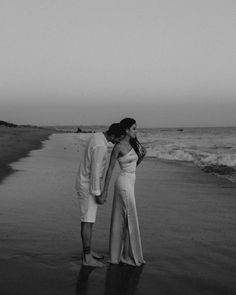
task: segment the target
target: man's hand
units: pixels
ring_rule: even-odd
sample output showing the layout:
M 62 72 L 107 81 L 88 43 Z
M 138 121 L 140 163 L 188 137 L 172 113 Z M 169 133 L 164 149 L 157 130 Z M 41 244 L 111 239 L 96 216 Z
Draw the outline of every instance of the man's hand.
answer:
M 97 195 L 99 196 L 95 196 L 96 203 L 100 205 L 103 205 L 106 201 L 106 200 L 103 195 Z

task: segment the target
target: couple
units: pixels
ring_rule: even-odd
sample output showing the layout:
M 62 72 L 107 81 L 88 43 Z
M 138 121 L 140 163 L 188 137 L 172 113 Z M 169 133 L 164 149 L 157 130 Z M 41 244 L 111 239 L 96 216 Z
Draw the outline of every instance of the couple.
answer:
M 121 170 L 121 172 L 116 180 L 115 185 L 112 214 L 111 220 L 109 252 L 110 252 L 110 263 L 115 264 L 123 263 L 136 266 L 140 266 L 145 262 L 143 258 L 139 227 L 134 194 L 135 174 L 136 166 L 141 162 L 144 157 L 146 152 L 145 148 L 141 146 L 136 137 L 136 121 L 131 118 L 125 118 L 119 123 L 113 123 L 105 133 L 96 133 L 91 136 L 85 149 L 84 156 L 81 161 L 76 180 L 76 188 L 79 199 L 81 212 L 81 233 L 83 248 L 83 265 L 98 267 L 103 266 L 103 262 L 97 261 L 103 256 L 96 253 L 91 250 L 91 245 L 93 224 L 95 223 L 98 204 L 102 204 L 106 202 L 109 183 L 116 160 L 118 160 Z M 101 192 L 101 185 L 104 178 L 108 155 L 108 142 L 115 144 L 111 154 L 109 165 L 106 174 L 103 189 Z

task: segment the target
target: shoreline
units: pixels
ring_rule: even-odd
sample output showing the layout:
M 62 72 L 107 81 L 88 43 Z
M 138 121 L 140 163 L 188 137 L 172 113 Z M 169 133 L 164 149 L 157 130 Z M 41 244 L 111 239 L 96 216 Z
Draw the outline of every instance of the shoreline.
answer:
M 60 130 L 48 127 L 32 126 L 24 126 L 12 127 L 0 126 L 0 185 L 4 179 L 15 171 L 10 165 L 12 163 L 22 158 L 27 157 L 32 150 L 36 150 L 41 148 L 43 144 L 43 141 L 47 140 L 52 133 L 68 133 L 64 130 Z M 145 159 L 147 161 L 153 161 L 161 162 L 169 164 L 173 163 L 177 165 L 189 166 L 195 166 L 192 162 L 184 161 L 176 161 L 165 159 L 159 159 L 150 157 Z M 223 174 L 222 175 L 213 171 L 201 169 L 200 167 L 196 167 L 200 170 L 207 174 L 213 175 L 219 179 L 226 179 L 230 183 L 235 183 Z M 89 133 L 86 131 L 81 131 L 81 133 Z
M 39 149 L 42 147 L 44 141 L 48 139 L 50 135 L 57 132 L 56 130 L 46 128 L 36 127 L 14 127 L 16 128 L 8 127 L 2 127 L 1 125 L 0 130 L 0 184 L 8 176 L 13 173 L 14 173 L 14 169 L 9 165 L 12 163 L 22 158 L 27 156 L 32 150 Z

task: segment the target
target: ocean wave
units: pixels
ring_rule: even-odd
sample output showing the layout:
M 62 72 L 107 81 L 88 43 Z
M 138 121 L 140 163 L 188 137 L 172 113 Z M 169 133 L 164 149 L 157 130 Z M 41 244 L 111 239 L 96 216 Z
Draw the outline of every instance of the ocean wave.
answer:
M 184 161 L 193 162 L 194 160 L 193 156 L 188 152 L 183 150 L 184 149 L 171 149 L 166 146 L 167 147 L 153 148 L 147 148 L 147 157 L 155 157 L 159 159 L 171 160 L 176 161 Z
M 147 157 L 154 158 L 171 161 L 180 161 L 191 162 L 200 168 L 205 172 L 223 176 L 227 178 L 231 181 L 236 182 L 236 154 L 223 153 L 219 154 L 218 152 L 214 153 L 215 150 L 210 151 L 212 152 L 191 148 L 184 145 L 168 144 L 166 145 L 152 146 L 147 147 Z

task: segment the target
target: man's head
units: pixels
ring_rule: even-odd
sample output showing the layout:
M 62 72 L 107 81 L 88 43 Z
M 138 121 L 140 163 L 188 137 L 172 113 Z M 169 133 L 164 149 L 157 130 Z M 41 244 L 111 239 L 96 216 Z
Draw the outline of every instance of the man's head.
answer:
M 106 132 L 106 136 L 107 140 L 113 143 L 114 144 L 118 142 L 124 134 L 123 128 L 121 127 L 120 123 L 114 123 L 111 125 L 110 126 Z

